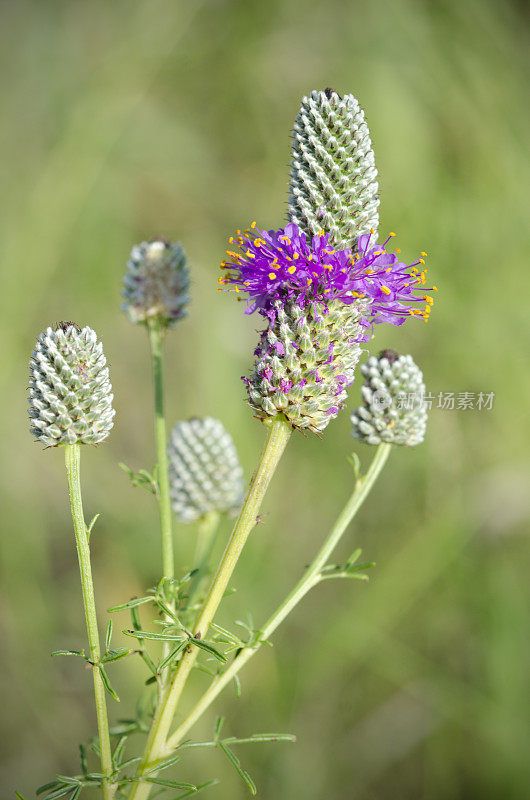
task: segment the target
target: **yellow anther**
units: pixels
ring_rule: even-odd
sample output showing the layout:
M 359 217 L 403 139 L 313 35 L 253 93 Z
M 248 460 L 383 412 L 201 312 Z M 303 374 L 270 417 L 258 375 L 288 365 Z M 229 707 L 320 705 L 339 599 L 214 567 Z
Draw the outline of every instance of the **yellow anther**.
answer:
M 401 253 L 401 248 L 396 248 L 395 251 L 396 255 L 397 254 Z
M 396 233 L 394 232 L 390 232 L 389 235 L 389 237 L 395 237 L 396 235 Z
M 387 287 L 385 285 L 381 285 L 381 289 L 386 295 L 390 295 L 391 294 L 391 290 Z
M 434 301 L 434 300 L 431 296 L 427 295 L 425 295 L 423 299 L 431 306 L 433 305 Z
M 365 274 L 368 275 L 374 274 L 374 270 L 368 269 L 369 270 L 365 270 Z
M 249 258 L 255 258 L 256 256 L 255 254 L 248 250 L 246 252 L 246 256 Z
M 299 255 L 296 251 L 293 255 L 294 260 L 298 260 L 299 259 Z
M 232 237 L 229 237 L 229 243 L 232 244 L 234 243 L 234 237 L 230 236 Z
M 293 265 L 288 268 L 288 272 L 291 274 L 294 274 L 292 273 L 296 272 L 296 267 Z
M 371 227 L 370 230 L 370 234 L 372 234 L 372 236 L 375 232 L 373 227 Z
M 273 280 L 277 278 L 276 274 L 274 272 L 270 272 L 268 276 L 271 280 Z
M 253 221 L 251 224 L 251 228 L 255 228 L 257 223 L 255 222 L 257 221 Z
M 324 230 L 322 228 L 319 232 L 319 237 L 323 237 L 325 234 Z
M 434 285 L 433 284 L 432 290 L 434 291 L 438 291 L 438 287 Z
M 382 254 L 382 251 L 378 251 L 373 254 L 374 256 L 378 256 Z
M 420 262 L 418 263 L 425 264 L 425 262 L 423 258 L 421 258 L 418 261 Z
M 238 293 L 240 290 L 238 286 L 236 284 L 235 287 L 234 286 L 236 292 Z
M 425 251 L 421 251 L 420 254 L 423 257 L 427 257 L 427 253 Z

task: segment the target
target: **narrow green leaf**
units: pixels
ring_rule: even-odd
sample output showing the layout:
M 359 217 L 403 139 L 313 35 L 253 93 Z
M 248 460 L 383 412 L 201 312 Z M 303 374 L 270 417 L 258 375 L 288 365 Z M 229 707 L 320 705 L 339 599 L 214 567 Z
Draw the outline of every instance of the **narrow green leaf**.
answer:
M 88 773 L 88 763 L 85 746 L 81 743 L 78 747 L 79 747 L 79 753 L 81 769 L 82 773 L 86 776 Z
M 225 655 L 218 650 L 210 644 L 200 639 L 196 639 L 192 636 L 188 641 L 189 643 L 194 645 L 217 658 L 221 662 L 225 664 L 228 660 Z
M 112 759 L 113 763 L 116 768 L 120 766 L 122 759 L 125 747 L 127 740 L 127 735 L 122 735 L 117 743 L 115 747 L 112 755 Z
M 136 732 L 139 728 L 138 721 L 135 719 L 121 719 L 118 724 L 110 728 L 110 734 L 112 737 L 121 736 Z
M 71 794 L 73 789 L 72 785 L 63 786 L 65 785 L 61 786 L 47 795 L 46 800 L 60 800 L 58 799 L 64 797 L 67 795 Z
M 346 563 L 346 569 L 347 569 L 354 565 L 355 563 L 359 558 L 362 552 L 361 548 L 357 548 L 348 559 Z
M 173 661 L 176 657 L 187 645 L 187 640 L 185 640 L 175 647 L 160 663 L 158 667 L 159 671 L 165 668 L 169 663 Z
M 168 788 L 186 789 L 195 792 L 197 791 L 197 786 L 191 783 L 155 777 L 150 777 L 144 774 L 142 781 L 156 785 L 159 785 Z
M 214 728 L 214 740 L 216 741 L 219 739 L 221 731 L 225 721 L 225 717 L 221 716 L 218 716 L 215 721 Z
M 56 650 L 51 652 L 51 656 L 74 656 L 81 657 L 86 659 L 85 650 Z
M 112 613 L 130 609 L 154 600 L 150 595 L 145 597 L 137 598 L 133 598 L 125 603 L 109 608 L 107 612 Z
M 234 676 L 235 692 L 237 698 L 240 698 L 242 694 L 241 682 L 239 677 L 236 673 Z
M 142 640 L 149 640 L 170 642 L 171 641 L 183 641 L 183 634 L 179 633 L 172 634 L 168 633 L 160 633 L 141 630 L 136 630 L 126 629 L 121 632 L 125 635 Z
M 361 466 L 359 457 L 356 452 L 353 452 L 351 456 L 347 458 L 348 463 L 353 467 L 354 474 L 356 481 L 359 480 L 360 474 L 360 466 Z
M 109 694 L 115 701 L 120 702 L 120 700 L 114 689 L 113 689 L 111 685 L 107 674 L 105 670 L 102 666 L 99 666 L 99 670 L 104 684 L 105 688 Z
M 213 779 L 203 784 L 199 785 L 194 789 L 191 789 L 171 799 L 174 800 L 184 800 L 189 797 L 201 791 L 206 788 L 216 785 L 218 783 L 218 779 Z
M 154 663 L 148 654 L 145 650 L 141 650 L 139 654 L 142 659 L 145 663 L 153 675 L 157 676 L 157 669 Z
M 256 785 L 247 771 L 243 769 L 239 760 L 233 751 L 221 740 L 219 740 L 218 745 L 236 770 L 250 791 L 251 795 L 256 795 L 257 791 Z
M 15 795 L 17 799 L 18 800 L 26 800 L 26 799 L 20 792 L 16 791 L 15 790 Z
M 228 744 L 250 744 L 258 742 L 278 742 L 283 741 L 292 743 L 296 742 L 296 736 L 290 734 L 276 733 L 260 733 L 256 734 L 253 734 L 249 737 L 240 738 L 232 737 L 222 740 Z
M 48 783 L 44 785 L 41 785 L 36 791 L 36 795 L 39 795 L 51 789 L 57 788 L 60 784 L 57 780 Z
M 108 663 L 116 661 L 127 657 L 136 651 L 122 647 L 108 650 L 100 660 L 100 663 Z
M 113 629 L 113 624 L 111 619 L 109 619 L 109 620 L 106 631 L 105 640 L 105 650 L 108 651 L 110 647 Z
M 87 538 L 89 540 L 90 540 L 91 534 L 94 526 L 100 515 L 98 512 L 92 519 L 89 525 L 86 530 Z

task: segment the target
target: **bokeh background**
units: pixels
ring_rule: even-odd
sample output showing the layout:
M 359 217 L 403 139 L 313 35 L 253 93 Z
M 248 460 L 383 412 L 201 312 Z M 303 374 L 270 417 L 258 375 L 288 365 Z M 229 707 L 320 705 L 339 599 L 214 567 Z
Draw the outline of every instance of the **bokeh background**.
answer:
M 430 325 L 381 326 L 369 349 L 391 346 L 414 355 L 432 392 L 496 392 L 493 410 L 432 410 L 425 446 L 397 451 L 345 540 L 340 556 L 361 545 L 364 556 L 377 562 L 369 584 L 330 581 L 310 596 L 242 675 L 243 697 L 227 692 L 193 734 L 209 737 L 216 712 L 226 715 L 227 735 L 273 730 L 297 734 L 297 744 L 251 746 L 239 752 L 265 800 L 521 799 L 530 796 L 529 546 L 528 303 L 528 21 L 526 4 L 507 0 L 378 0 L 347 2 L 339 0 L 120 0 L 3 2 L 0 41 L 2 200 L 1 294 L 1 513 L 0 564 L 1 798 L 19 789 L 28 797 L 56 772 L 77 771 L 76 744 L 94 732 L 90 678 L 76 660 L 49 658 L 51 649 L 84 646 L 78 577 L 60 452 L 43 452 L 29 438 L 26 412 L 27 362 L 37 333 L 55 319 L 71 319 L 93 326 L 104 340 L 116 396 L 116 427 L 107 444 L 82 454 L 86 517 L 101 513 L 92 541 L 99 611 L 142 591 L 158 577 L 159 553 L 156 509 L 150 496 L 131 488 L 116 462 L 150 468 L 154 460 L 149 362 L 145 332 L 128 324 L 119 311 L 120 280 L 131 244 L 161 234 L 184 242 L 194 272 L 191 316 L 166 340 L 168 420 L 200 414 L 219 415 L 233 434 L 249 477 L 264 433 L 245 405 L 241 377 L 249 368 L 259 322 L 217 289 L 217 268 L 229 235 L 255 218 L 263 227 L 279 227 L 285 215 L 290 129 L 302 94 L 328 86 L 355 93 L 366 111 L 380 174 L 382 231 L 394 230 L 406 256 L 425 248 L 439 293 Z M 320 439 L 296 434 L 265 502 L 266 522 L 251 537 L 220 619 L 229 623 L 251 610 L 258 625 L 296 580 L 351 489 L 352 475 L 346 460 L 353 447 L 345 412 Z M 204 797 L 242 799 L 248 792 L 221 753 L 208 751 L 184 762 L 180 773 L 184 779 L 222 779 Z M 146 676 L 141 664 L 128 661 L 110 671 L 125 700 L 111 708 L 114 719 L 132 715 L 131 698 Z M 195 531 L 176 526 L 179 569 L 189 566 Z M 191 686 L 198 692 L 207 678 L 197 673 Z

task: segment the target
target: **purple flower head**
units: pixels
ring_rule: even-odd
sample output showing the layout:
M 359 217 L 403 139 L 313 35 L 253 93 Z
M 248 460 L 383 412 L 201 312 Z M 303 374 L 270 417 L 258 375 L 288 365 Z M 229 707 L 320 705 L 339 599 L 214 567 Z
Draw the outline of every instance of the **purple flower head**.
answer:
M 252 227 L 243 232 L 237 231 L 237 243 L 231 237 L 230 244 L 239 250 L 227 249 L 227 260 L 222 262 L 221 267 L 225 272 L 218 282 L 233 285 L 235 292 L 245 292 L 248 297 L 246 314 L 256 311 L 274 321 L 277 303 L 294 302 L 303 308 L 315 302 L 322 302 L 324 314 L 330 301 L 337 300 L 348 305 L 360 300 L 366 309 L 361 322 L 365 328 L 385 321 L 399 326 L 410 316 L 418 316 L 427 321 L 433 300 L 429 295 L 417 295 L 425 281 L 424 253 L 409 266 L 398 259 L 399 249 L 391 253 L 385 249 L 395 234 L 391 233 L 383 244 L 376 244 L 373 233 L 360 235 L 355 249 L 335 250 L 329 243 L 329 234 L 314 236 L 310 242 L 296 224 L 290 223 L 277 231 L 259 231 L 252 222 Z

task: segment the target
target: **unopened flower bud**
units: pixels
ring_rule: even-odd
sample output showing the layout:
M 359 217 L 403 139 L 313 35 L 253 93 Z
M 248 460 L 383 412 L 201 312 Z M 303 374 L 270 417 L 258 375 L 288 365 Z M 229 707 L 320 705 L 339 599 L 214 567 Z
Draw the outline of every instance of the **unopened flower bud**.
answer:
M 377 445 L 383 442 L 400 445 L 413 446 L 423 442 L 427 423 L 427 412 L 424 399 L 425 389 L 422 373 L 410 355 L 398 355 L 395 351 L 385 350 L 377 357 L 371 357 L 360 367 L 366 379 L 361 389 L 363 405 L 356 409 L 351 416 L 354 437 L 367 444 Z
M 96 444 L 103 441 L 112 429 L 115 412 L 112 406 L 113 397 L 107 364 L 102 345 L 97 339 L 96 333 L 89 327 L 81 329 L 73 322 L 60 322 L 54 330 L 50 327 L 42 333 L 36 343 L 30 362 L 29 414 L 31 434 L 47 447 L 63 444 Z
M 219 420 L 208 417 L 178 422 L 171 431 L 168 447 L 170 489 L 173 509 L 178 519 L 183 522 L 192 522 L 210 512 L 234 514 L 239 510 L 243 497 L 243 473 L 233 439 Z
M 190 283 L 186 257 L 180 241 L 174 244 L 162 239 L 156 239 L 151 242 L 142 242 L 132 248 L 123 282 L 122 296 L 124 301 L 121 306 L 130 321 L 134 323 L 145 323 L 151 320 L 158 320 L 163 326 L 172 327 L 187 314 L 186 307 L 190 300 L 189 293 Z

